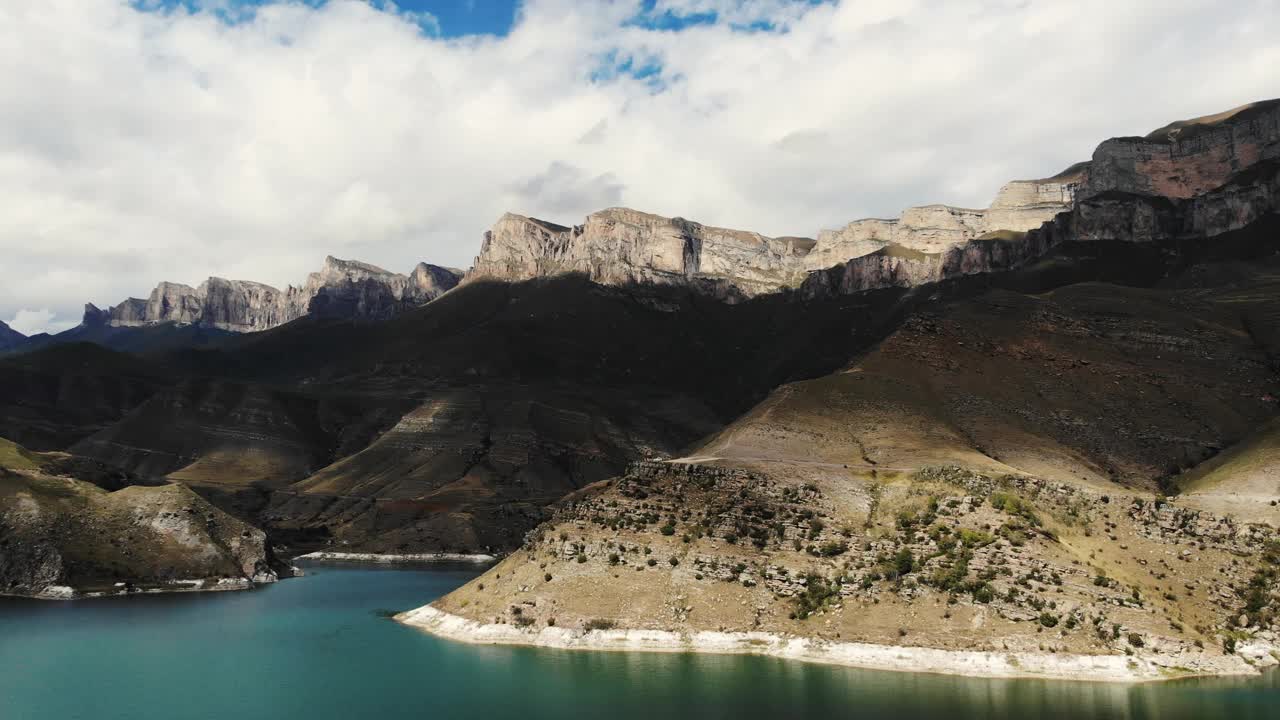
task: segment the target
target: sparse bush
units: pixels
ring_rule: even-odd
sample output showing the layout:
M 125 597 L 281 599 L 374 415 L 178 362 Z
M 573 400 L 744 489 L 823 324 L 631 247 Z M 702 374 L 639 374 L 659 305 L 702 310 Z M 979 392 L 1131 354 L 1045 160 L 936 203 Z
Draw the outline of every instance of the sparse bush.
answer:
M 1031 505 L 1026 501 L 1016 495 L 1003 492 L 996 492 L 991 495 L 990 502 L 993 507 L 1010 515 L 1020 517 L 1028 521 L 1033 527 L 1041 524 L 1039 519 L 1035 514 Z
M 613 620 L 600 618 L 595 618 L 588 620 L 584 626 L 584 629 L 588 631 L 597 631 L 610 630 L 615 628 L 616 624 Z
M 810 573 L 806 577 L 806 586 L 805 591 L 795 599 L 796 609 L 793 614 L 796 619 L 805 619 L 815 611 L 833 602 L 838 597 L 839 589 L 838 585 L 830 582 L 818 575 Z
M 840 541 L 829 541 L 821 545 L 818 549 L 818 554 L 825 557 L 834 557 L 845 553 L 848 549 L 847 543 Z
M 893 557 L 889 569 L 892 575 L 886 572 L 886 577 L 897 578 L 910 573 L 915 567 L 915 559 L 913 554 L 909 548 L 903 547 Z

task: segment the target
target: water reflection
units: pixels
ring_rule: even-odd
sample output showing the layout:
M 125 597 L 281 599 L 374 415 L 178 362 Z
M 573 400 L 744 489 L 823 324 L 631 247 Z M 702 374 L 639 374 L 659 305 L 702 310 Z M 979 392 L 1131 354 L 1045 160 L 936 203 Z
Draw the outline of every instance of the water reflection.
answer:
M 1280 717 L 1280 674 L 1274 672 L 1262 678 L 1191 679 L 1167 683 L 1138 685 L 1030 680 L 974 679 L 951 676 L 873 671 L 815 665 L 767 658 L 683 654 L 607 653 L 500 648 L 479 648 L 471 650 L 491 670 L 538 681 L 522 686 L 531 707 L 556 706 L 567 696 L 576 697 L 574 717 L 597 717 L 605 713 L 614 718 L 657 716 L 713 718 L 857 717 L 872 718 L 1074 718 L 1160 719 L 1189 718 L 1200 720 Z

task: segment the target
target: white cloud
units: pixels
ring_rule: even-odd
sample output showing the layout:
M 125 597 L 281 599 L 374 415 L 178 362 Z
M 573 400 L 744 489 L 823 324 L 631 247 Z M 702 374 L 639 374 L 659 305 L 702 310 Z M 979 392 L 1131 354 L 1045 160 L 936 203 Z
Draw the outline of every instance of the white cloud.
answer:
M 983 206 L 1006 179 L 1050 174 L 1087 155 L 1106 136 L 1146 132 L 1169 121 L 1280 94 L 1273 69 L 1280 52 L 1280 1 L 1137 0 L 984 0 L 969 2 L 863 0 L 821 5 L 730 0 L 661 0 L 654 11 L 685 15 L 716 9 L 723 21 L 672 33 L 635 25 L 639 0 L 528 0 L 508 36 L 440 39 L 387 3 L 333 0 L 317 8 L 295 2 L 269 5 L 233 26 L 209 14 L 140 12 L 124 0 L 6 0 L 0 4 L 0 265 L 0 318 L 36 306 L 68 319 L 88 300 L 103 305 L 146 292 L 161 278 L 193 284 L 212 274 L 283 284 L 300 281 L 327 254 L 354 257 L 404 271 L 420 260 L 467 266 L 484 229 L 506 209 L 572 224 L 599 205 L 616 204 L 774 234 L 807 234 L 863 216 L 892 216 L 905 205 L 935 202 Z M 633 71 L 657 62 L 661 81 L 599 71 L 628 61 Z M 771 21 L 786 32 L 745 34 L 729 26 Z
M 33 310 L 24 308 L 17 311 L 7 323 L 11 329 L 28 336 L 43 332 L 56 333 L 70 328 L 78 324 L 79 319 L 71 320 L 64 318 L 59 319 L 57 314 L 47 308 Z

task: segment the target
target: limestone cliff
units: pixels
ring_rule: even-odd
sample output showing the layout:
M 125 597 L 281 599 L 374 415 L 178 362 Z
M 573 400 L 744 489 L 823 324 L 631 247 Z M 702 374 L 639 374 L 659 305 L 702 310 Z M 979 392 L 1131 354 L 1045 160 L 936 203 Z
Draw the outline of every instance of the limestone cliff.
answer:
M 212 277 L 197 287 L 167 282 L 160 283 L 146 299 L 130 298 L 106 311 L 87 304 L 83 322 L 87 326 L 106 324 L 117 327 L 134 327 L 161 323 L 194 324 L 236 332 L 249 332 L 269 329 L 311 313 L 358 319 L 385 319 L 404 309 L 426 303 L 456 285 L 461 276 L 461 271 L 420 263 L 409 276 L 395 273 L 364 263 L 339 259 L 329 256 L 320 272 L 310 273 L 304 285 L 281 290 L 261 283 Z
M 782 287 L 798 285 L 804 274 L 799 261 L 812 242 L 804 238 L 773 239 L 756 233 L 708 226 L 681 218 L 667 218 L 624 208 L 611 208 L 589 215 L 581 226 L 568 227 L 508 213 L 487 233 L 469 277 L 517 280 L 567 273 L 581 273 L 598 283 L 616 285 L 635 283 L 690 284 L 727 299 L 773 291 Z
M 988 210 L 975 210 L 936 205 L 909 208 L 898 220 L 858 220 L 839 230 L 821 232 L 817 240 L 796 237 L 770 238 L 757 233 L 708 226 L 681 218 L 667 218 L 624 208 L 611 208 L 588 216 L 582 225 L 569 227 L 508 213 L 486 235 L 469 277 L 520 280 L 563 273 L 581 273 L 602 284 L 657 283 L 687 284 L 727 300 L 738 299 L 800 286 L 809 273 L 894 246 L 914 251 L 938 253 L 998 231 L 1024 231 L 1037 227 L 1070 207 L 1075 187 L 1082 176 L 1078 167 L 1055 178 L 1007 183 Z
M 598 283 L 616 285 L 635 283 L 683 284 L 729 301 L 803 286 L 804 295 L 917 285 L 951 277 L 1006 270 L 1038 257 L 1057 244 L 1071 240 L 1171 241 L 1184 237 L 1207 237 L 1239 229 L 1277 210 L 1276 163 L 1280 156 L 1280 99 L 1248 105 L 1225 113 L 1174 123 L 1141 138 L 1118 138 L 1102 142 L 1089 162 L 1078 163 L 1050 178 L 1010 182 L 1000 189 L 988 209 L 968 209 L 935 204 L 909 208 L 896 219 L 859 219 L 840 229 L 821 231 L 817 238 L 774 238 L 616 207 L 593 214 L 581 225 L 570 227 L 513 214 L 504 215 L 486 236 L 469 278 L 521 279 L 577 272 Z
M 988 209 L 969 209 L 940 205 L 931 205 L 909 208 L 896 219 L 866 219 L 854 221 L 842 229 L 821 231 L 817 245 L 804 264 L 809 271 L 827 268 L 851 258 L 871 253 L 891 244 L 928 253 L 942 253 L 959 244 L 1001 231 L 1022 232 L 1036 228 L 1072 207 L 1077 189 L 1085 174 L 1083 165 L 1077 165 L 1052 178 L 1011 182 L 1002 187 Z
M 884 287 L 911 287 L 951 278 L 1015 269 L 1041 257 L 1055 247 L 1070 242 L 1119 242 L 1173 246 L 1180 242 L 1201 241 L 1222 236 L 1268 218 L 1280 212 L 1280 162 L 1268 161 L 1249 168 L 1217 189 L 1184 201 L 1158 196 L 1109 191 L 1080 200 L 1070 212 L 1064 213 L 1030 232 L 973 240 L 940 253 L 920 253 L 893 246 L 851 259 L 839 265 L 808 274 L 800 293 L 807 298 L 860 292 Z
M 1126 137 L 1107 140 L 1098 147 L 1087 170 L 1083 191 L 1086 196 L 1113 190 L 1183 199 L 1191 198 L 1222 185 L 1239 172 L 1262 161 L 1280 159 L 1280 99 L 1243 106 L 1220 114 L 1173 123 L 1142 137 Z

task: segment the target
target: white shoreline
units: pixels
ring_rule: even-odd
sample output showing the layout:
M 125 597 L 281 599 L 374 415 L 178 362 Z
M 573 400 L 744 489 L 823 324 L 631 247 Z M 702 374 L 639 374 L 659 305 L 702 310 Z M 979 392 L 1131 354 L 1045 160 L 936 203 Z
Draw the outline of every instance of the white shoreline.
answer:
M 497 561 L 496 556 L 484 554 L 445 553 L 393 554 L 358 553 L 318 551 L 299 556 L 293 560 L 308 560 L 354 562 L 385 564 L 408 563 L 439 563 L 450 562 L 483 564 Z
M 1278 664 L 1270 644 L 1241 643 L 1235 656 L 1171 656 L 1158 662 L 1149 657 L 1118 655 L 1077 655 L 1036 652 L 969 651 L 845 642 L 834 642 L 760 632 L 725 632 L 703 631 L 684 633 L 660 630 L 622 629 L 590 631 L 553 627 L 526 629 L 511 625 L 476 622 L 427 605 L 395 616 L 397 621 L 447 639 L 473 644 L 523 645 L 570 650 L 653 652 L 686 652 L 761 655 L 799 661 L 879 670 L 956 675 L 985 678 L 1023 678 L 1130 683 L 1167 680 L 1203 675 L 1258 675 L 1262 667 Z
M 218 579 L 185 579 L 171 580 L 161 584 L 129 588 L 123 583 L 117 583 L 114 589 L 85 591 L 71 586 L 57 585 L 48 586 L 36 592 L 26 593 L 0 593 L 0 597 L 8 597 L 52 601 L 59 601 L 166 594 L 189 593 L 229 592 L 251 590 L 261 585 L 271 584 L 279 580 L 256 582 L 246 578 L 222 578 Z

